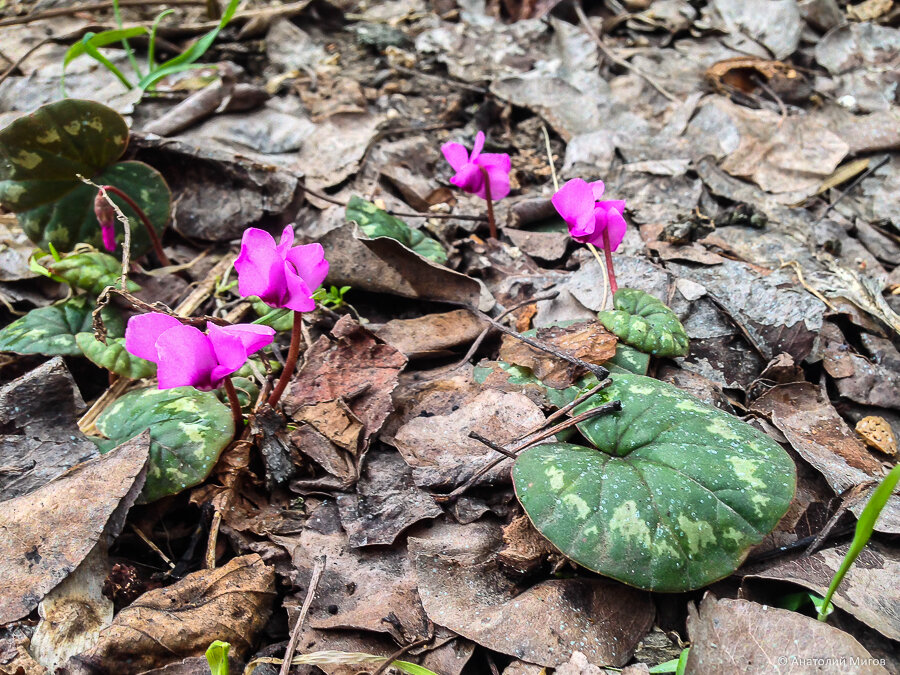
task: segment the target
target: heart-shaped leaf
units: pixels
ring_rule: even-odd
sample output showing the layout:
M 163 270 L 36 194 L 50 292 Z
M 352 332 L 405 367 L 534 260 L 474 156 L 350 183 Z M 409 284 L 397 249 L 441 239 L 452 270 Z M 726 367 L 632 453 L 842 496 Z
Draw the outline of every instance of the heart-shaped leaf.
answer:
M 107 286 L 118 286 L 122 270 L 121 262 L 112 256 L 97 250 L 68 255 L 59 260 L 48 264 L 49 271 L 61 278 L 70 286 L 86 290 L 95 295 L 99 295 Z M 140 289 L 139 285 L 129 280 L 127 284 L 129 292 L 134 292 Z
M 118 375 L 132 379 L 139 379 L 152 377 L 156 376 L 156 364 L 131 354 L 125 349 L 124 338 L 107 338 L 106 344 L 96 339 L 92 332 L 81 332 L 74 337 L 78 347 L 87 358 L 98 366 Z
M 43 106 L 33 113 L 19 118 L 0 131 L 0 204 L 12 212 L 19 213 L 56 201 L 82 184 L 77 174 L 90 179 L 122 155 L 127 145 L 129 132 L 124 118 L 112 109 L 92 101 L 65 99 Z
M 381 209 L 374 204 L 354 195 L 350 200 L 346 209 L 346 219 L 356 222 L 365 235 L 370 238 L 387 237 L 394 239 L 422 256 L 440 264 L 446 263 L 448 258 L 443 246 L 436 240 L 410 228 L 405 222 Z
M 98 248 L 102 247 L 102 237 L 93 206 L 97 189 L 79 182 L 61 199 L 18 214 L 19 223 L 31 240 L 43 248 L 52 243 L 58 251 L 70 251 L 81 241 Z M 95 177 L 94 181 L 99 184 L 113 185 L 129 195 L 147 215 L 160 237 L 169 219 L 171 195 L 167 185 L 159 172 L 144 163 L 136 161 L 127 161 L 113 165 Z M 150 250 L 151 242 L 144 226 L 135 212 L 118 196 L 109 194 L 129 220 L 132 239 L 131 253 L 134 258 Z M 124 235 L 122 226 L 116 221 L 115 225 L 117 246 L 117 252 L 121 251 Z
M 674 312 L 656 298 L 639 289 L 621 288 L 614 295 L 614 310 L 599 311 L 598 316 L 601 323 L 624 342 L 648 354 L 662 357 L 685 356 L 688 352 L 688 338 L 683 327 Z
M 166 390 L 142 389 L 127 393 L 100 415 L 96 422 L 96 428 L 110 440 L 97 441 L 102 451 L 106 452 L 149 428 L 151 437 L 150 462 L 147 478 L 140 500 L 143 503 L 151 502 L 201 483 L 209 474 L 222 451 L 233 438 L 234 426 L 230 411 L 212 392 L 201 392 L 191 387 L 180 387 Z
M 616 346 L 616 355 L 604 364 L 611 372 L 619 372 L 632 373 L 640 375 L 646 375 L 649 365 L 650 355 L 619 342 Z
M 790 504 L 795 489 L 795 466 L 785 451 L 769 437 L 731 415 L 702 403 L 669 384 L 638 375 L 612 374 L 613 384 L 575 409 L 576 414 L 611 400 L 621 400 L 623 411 L 591 419 L 578 428 L 597 448 L 563 443 L 544 444 L 525 451 L 515 462 L 513 477 L 517 496 L 536 528 L 568 557 L 589 569 L 643 589 L 664 592 L 680 592 L 702 587 L 735 571 L 749 550 L 774 528 Z
M 20 354 L 40 354 L 49 355 L 80 356 L 82 353 L 75 339 L 76 334 L 91 330 L 92 322 L 93 300 L 85 296 L 78 296 L 56 304 L 32 310 L 22 317 L 0 330 L 0 351 L 8 351 Z M 105 307 L 101 314 L 108 331 L 112 335 L 122 335 L 124 328 L 120 315 Z

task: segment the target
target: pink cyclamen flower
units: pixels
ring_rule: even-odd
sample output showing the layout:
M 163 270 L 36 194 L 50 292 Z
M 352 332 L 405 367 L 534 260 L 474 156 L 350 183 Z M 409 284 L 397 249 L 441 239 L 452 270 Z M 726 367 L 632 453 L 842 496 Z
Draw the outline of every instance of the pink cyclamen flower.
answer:
M 271 327 L 251 324 L 239 324 L 221 327 L 208 322 L 206 334 L 192 326 L 182 324 L 177 318 L 161 313 L 148 313 L 132 317 L 128 322 L 125 337 L 125 346 L 129 353 L 157 364 L 158 389 L 166 389 L 182 386 L 192 386 L 203 391 L 218 388 L 227 376 L 241 368 L 251 355 L 274 341 L 275 330 Z
M 481 153 L 485 140 L 485 133 L 479 130 L 471 155 L 462 144 L 449 142 L 444 144 L 441 149 L 444 156 L 456 173 L 449 181 L 456 186 L 483 199 L 487 199 L 484 173 L 482 169 L 486 170 L 489 182 L 491 200 L 498 200 L 507 196 L 510 190 L 509 174 L 511 166 L 510 155 L 503 153 Z
M 590 184 L 578 177 L 569 181 L 555 193 L 551 200 L 556 209 L 568 226 L 570 235 L 579 242 L 592 244 L 604 248 L 604 230 L 608 235 L 610 251 L 615 251 L 624 237 L 627 226 L 623 216 L 625 205 L 625 200 L 599 200 L 604 191 L 603 181 L 597 181 Z
M 327 276 L 330 264 L 325 260 L 323 247 L 317 243 L 292 247 L 294 239 L 293 228 L 289 225 L 284 228 L 279 244 L 268 232 L 257 228 L 249 228 L 243 232 L 240 254 L 233 264 L 238 273 L 238 288 L 242 296 L 257 296 L 269 306 L 303 312 L 315 310 L 315 303 L 311 296 Z

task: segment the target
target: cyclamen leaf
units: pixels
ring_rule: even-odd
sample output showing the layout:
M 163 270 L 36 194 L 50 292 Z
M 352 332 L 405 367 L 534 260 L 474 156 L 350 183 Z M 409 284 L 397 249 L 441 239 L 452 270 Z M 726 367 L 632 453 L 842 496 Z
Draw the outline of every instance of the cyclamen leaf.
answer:
M 124 118 L 112 109 L 92 101 L 66 99 L 45 105 L 30 115 L 19 118 L 0 131 L 0 204 L 15 214 L 54 202 L 83 184 L 77 174 L 90 179 L 122 155 L 126 147 L 129 134 Z
M 56 304 L 32 310 L 22 317 L 0 330 L 0 351 L 8 351 L 20 354 L 35 354 L 73 356 L 79 356 L 83 354 L 74 337 L 79 333 L 91 330 L 92 322 L 93 301 L 85 296 L 78 296 Z M 111 335 L 121 335 L 124 329 L 121 319 L 115 312 L 106 308 L 101 314 Z
M 121 274 L 121 262 L 109 254 L 97 251 L 68 255 L 47 265 L 50 271 L 63 279 L 68 285 L 86 290 L 98 296 L 108 286 L 118 286 Z M 140 286 L 128 279 L 127 285 L 129 292 L 140 290 Z
M 92 332 L 81 332 L 74 337 L 79 348 L 88 359 L 97 365 L 115 374 L 131 379 L 140 379 L 154 377 L 156 373 L 156 365 L 151 362 L 130 354 L 125 347 L 124 338 L 108 338 L 106 344 L 96 339 Z
M 387 237 L 394 239 L 422 256 L 440 264 L 446 263 L 448 258 L 443 246 L 436 240 L 425 235 L 420 232 L 409 227 L 405 222 L 357 196 L 352 196 L 346 208 L 346 216 L 348 220 L 356 222 L 365 235 L 370 238 Z
M 683 327 L 674 312 L 656 298 L 638 289 L 622 288 L 615 293 L 613 300 L 615 309 L 598 312 L 598 318 L 603 325 L 625 343 L 651 355 L 662 357 L 684 356 L 688 353 L 689 341 Z
M 139 501 L 145 503 L 178 493 L 203 481 L 209 474 L 223 449 L 231 442 L 234 432 L 234 424 L 229 409 L 219 401 L 213 392 L 201 392 L 191 387 L 181 387 L 166 390 L 142 389 L 130 392 L 121 397 L 96 420 L 96 428 L 109 439 L 96 441 L 102 452 L 106 452 L 150 428 L 150 464 L 145 485 Z
M 681 592 L 703 587 L 735 571 L 751 547 L 759 543 L 775 526 L 790 506 L 795 487 L 795 464 L 775 441 L 737 418 L 701 402 L 666 383 L 638 375 L 611 374 L 613 384 L 574 409 L 575 415 L 612 400 L 621 400 L 623 411 L 590 419 L 577 427 L 595 447 L 561 443 L 544 444 L 525 451 L 517 460 L 512 473 L 517 496 L 535 527 L 569 558 L 591 570 L 643 589 L 662 592 Z

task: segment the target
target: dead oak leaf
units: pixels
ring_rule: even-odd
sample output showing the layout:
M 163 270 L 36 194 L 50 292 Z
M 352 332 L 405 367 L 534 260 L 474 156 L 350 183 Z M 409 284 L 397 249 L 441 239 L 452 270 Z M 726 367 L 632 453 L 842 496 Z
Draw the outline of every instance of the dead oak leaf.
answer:
M 85 558 L 110 524 L 117 530 L 145 481 L 149 448 L 149 433 L 145 432 L 98 458 L 77 465 L 61 476 L 32 492 L 0 503 L 0 600 L 0 625 L 28 615 L 48 592 L 65 579 Z
M 793 611 L 775 608 L 743 600 L 718 599 L 707 593 L 698 610 L 693 603 L 688 606 L 687 626 L 691 643 L 686 672 L 708 675 L 730 675 L 737 672 L 789 673 L 808 672 L 812 660 L 816 673 L 847 673 L 847 662 L 867 659 L 864 673 L 887 674 L 887 670 L 873 662 L 870 653 L 853 637 L 827 624 Z
M 115 675 L 130 675 L 165 665 L 179 658 L 202 656 L 211 642 L 217 639 L 229 642 L 237 655 L 247 654 L 257 633 L 267 623 L 275 593 L 275 572 L 257 553 L 232 559 L 223 567 L 191 573 L 171 586 L 147 592 L 119 613 L 108 628 L 101 633 L 98 644 L 92 649 L 70 660 L 69 667 L 72 675 L 107 673 L 109 664 L 116 664 Z

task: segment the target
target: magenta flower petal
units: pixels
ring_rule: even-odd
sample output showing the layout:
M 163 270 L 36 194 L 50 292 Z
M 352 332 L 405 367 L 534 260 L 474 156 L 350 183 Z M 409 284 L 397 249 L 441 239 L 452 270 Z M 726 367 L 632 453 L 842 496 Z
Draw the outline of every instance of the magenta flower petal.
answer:
M 472 153 L 469 158 L 469 162 L 475 162 L 480 155 L 485 143 L 485 135 L 483 131 L 479 131 L 476 136 L 476 137 Z
M 315 309 L 315 302 L 312 298 L 312 291 L 300 275 L 296 273 L 293 269 L 286 270 L 286 278 L 287 290 L 285 299 L 282 306 L 292 310 L 302 312 L 311 311 Z
M 480 168 L 477 164 L 469 163 L 457 172 L 450 180 L 450 182 L 466 192 L 477 193 L 483 189 L 484 178 Z
M 242 343 L 246 358 L 272 343 L 276 332 L 274 328 L 267 326 L 255 324 L 238 324 L 220 327 L 213 324 L 207 324 L 208 334 L 217 353 L 216 344 L 216 336 L 223 334 L 237 338 Z
M 608 235 L 610 251 L 616 251 L 623 239 L 627 228 L 627 224 L 624 218 L 617 208 L 611 206 L 606 213 L 606 230 Z
M 248 228 L 243 234 L 240 254 L 233 264 L 238 273 L 239 291 L 244 297 L 255 295 L 271 306 L 279 307 L 287 289 L 284 260 L 276 246 L 274 238 L 268 233 L 258 228 Z
M 114 251 L 116 247 L 115 229 L 112 223 L 107 224 L 101 223 L 101 233 L 103 246 L 108 251 Z
M 469 162 L 469 157 L 467 149 L 462 144 L 451 142 L 442 145 L 441 150 L 445 158 L 454 170 L 458 171 Z
M 154 363 L 159 362 L 156 344 L 160 336 L 165 332 L 171 329 L 183 325 L 177 318 L 161 313 L 148 313 L 131 317 L 128 322 L 125 334 L 125 347 L 129 353 Z
M 240 337 L 212 324 L 207 324 L 208 333 L 207 337 L 213 349 L 216 365 L 211 370 L 212 380 L 221 379 L 225 375 L 230 374 L 241 368 L 246 361 L 248 356 L 247 351 Z
M 212 343 L 206 335 L 193 326 L 180 325 L 164 332 L 156 342 L 158 357 L 158 368 L 157 373 L 159 390 L 182 386 L 192 386 L 201 390 L 208 390 L 214 388 L 211 378 L 212 370 L 218 365 Z
M 603 195 L 605 189 L 605 185 L 602 180 L 598 180 L 590 183 L 591 190 L 595 201 L 599 201 Z
M 569 181 L 552 196 L 551 201 L 558 212 L 565 222 L 571 226 L 578 225 L 580 230 L 584 230 L 586 223 L 585 214 L 593 212 L 595 202 L 591 188 L 584 180 L 577 178 Z
M 293 247 L 287 254 L 287 261 L 293 265 L 296 271 L 310 289 L 315 289 L 319 287 L 327 276 L 330 266 L 324 255 L 324 250 L 321 244 L 314 243 Z
M 278 253 L 282 259 L 286 259 L 287 254 L 294 242 L 294 231 L 292 225 L 287 225 L 283 230 L 277 249 Z

